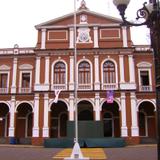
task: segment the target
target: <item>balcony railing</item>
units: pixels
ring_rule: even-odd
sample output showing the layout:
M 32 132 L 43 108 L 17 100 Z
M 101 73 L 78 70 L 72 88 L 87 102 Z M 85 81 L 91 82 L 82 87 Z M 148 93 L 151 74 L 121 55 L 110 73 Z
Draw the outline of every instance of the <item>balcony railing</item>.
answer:
M 152 90 L 152 86 L 140 86 L 140 91 L 143 92 L 151 92 Z
M 67 84 L 54 84 L 51 86 L 51 90 L 67 90 Z
M 92 84 L 78 84 L 78 90 L 91 90 L 92 88 Z
M 0 88 L 0 94 L 4 94 L 8 93 L 8 88 Z
M 31 91 L 31 87 L 27 88 L 19 88 L 19 93 L 31 93 L 32 89 Z
M 118 87 L 117 83 L 103 83 L 102 86 L 102 90 L 114 90 L 118 89 Z

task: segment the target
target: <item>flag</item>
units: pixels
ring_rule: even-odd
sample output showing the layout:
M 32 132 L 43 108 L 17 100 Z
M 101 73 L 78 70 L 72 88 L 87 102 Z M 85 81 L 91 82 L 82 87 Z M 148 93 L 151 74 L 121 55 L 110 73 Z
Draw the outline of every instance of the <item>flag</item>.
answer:
M 61 90 L 57 90 L 53 91 L 55 92 L 55 98 L 53 102 L 53 103 L 57 103 L 58 101 L 59 93 L 60 95 Z
M 114 99 L 113 93 L 114 94 L 113 90 L 109 90 L 108 92 L 107 90 L 106 97 L 106 102 L 109 103 L 113 103 Z

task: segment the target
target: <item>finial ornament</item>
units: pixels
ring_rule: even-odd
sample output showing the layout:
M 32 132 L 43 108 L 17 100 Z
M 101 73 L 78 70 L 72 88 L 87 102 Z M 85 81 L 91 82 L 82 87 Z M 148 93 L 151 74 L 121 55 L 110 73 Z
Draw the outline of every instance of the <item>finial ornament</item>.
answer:
M 85 0 L 82 0 L 81 3 L 81 5 L 79 9 L 89 9 L 86 7 L 86 3 Z

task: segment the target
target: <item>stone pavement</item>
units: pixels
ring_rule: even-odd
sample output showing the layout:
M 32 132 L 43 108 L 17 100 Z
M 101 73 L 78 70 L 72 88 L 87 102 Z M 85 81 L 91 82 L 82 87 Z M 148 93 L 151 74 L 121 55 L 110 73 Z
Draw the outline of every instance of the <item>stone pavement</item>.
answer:
M 58 153 L 64 149 L 54 148 L 46 148 L 34 146 L 18 145 L 0 145 L 0 160 L 53 160 L 52 156 L 53 157 Z M 157 160 L 157 149 L 156 145 L 139 145 L 135 146 L 129 146 L 122 148 L 105 148 L 103 149 L 107 157 L 107 160 Z

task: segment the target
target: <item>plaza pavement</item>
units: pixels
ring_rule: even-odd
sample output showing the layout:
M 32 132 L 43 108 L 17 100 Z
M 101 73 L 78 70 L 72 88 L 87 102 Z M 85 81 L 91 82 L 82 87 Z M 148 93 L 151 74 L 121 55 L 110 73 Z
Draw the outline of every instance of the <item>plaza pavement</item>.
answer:
M 34 146 L 20 145 L 0 145 L 0 160 L 53 160 L 53 156 L 54 158 L 59 152 L 63 150 L 64 149 L 54 148 L 46 148 Z M 157 146 L 155 145 L 137 145 L 135 146 L 129 146 L 122 148 L 105 148 L 103 149 L 106 155 L 107 159 L 108 160 L 157 160 Z

